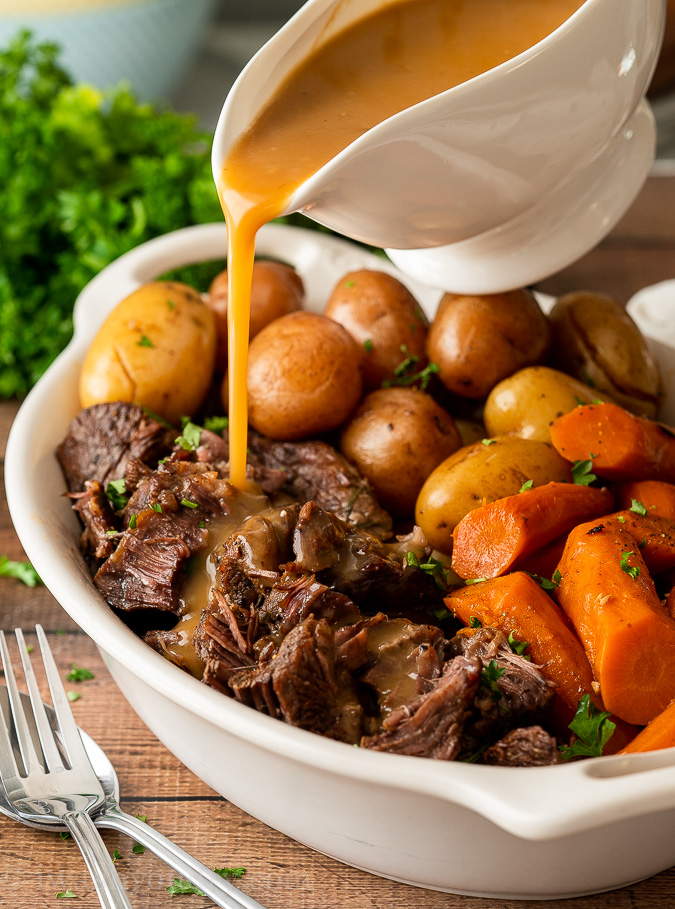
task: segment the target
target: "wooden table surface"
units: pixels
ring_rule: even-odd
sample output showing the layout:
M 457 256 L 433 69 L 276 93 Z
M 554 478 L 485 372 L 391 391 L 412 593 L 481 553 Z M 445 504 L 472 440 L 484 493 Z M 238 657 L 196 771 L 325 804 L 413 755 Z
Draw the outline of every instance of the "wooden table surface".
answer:
M 82 697 L 72 705 L 78 722 L 107 751 L 119 774 L 124 810 L 148 816 L 148 821 L 210 866 L 245 866 L 241 888 L 270 909 L 472 909 L 565 906 L 571 909 L 663 909 L 675 905 L 675 868 L 621 891 L 567 901 L 564 905 L 553 902 L 495 901 L 427 891 L 384 880 L 342 865 L 293 842 L 222 799 L 177 761 L 141 723 L 114 686 L 92 642 L 83 634 L 44 588 L 29 589 L 18 581 L 1 578 L 0 583 L 0 629 L 9 630 L 18 625 L 28 628 L 40 621 L 46 629 L 64 677 L 73 663 L 91 670 L 95 678 L 78 684 L 66 683 Z M 608 292 L 624 302 L 639 288 L 675 276 L 675 177 L 652 177 L 625 219 L 599 248 L 541 287 L 553 294 L 582 288 Z M 97 908 L 98 901 L 74 842 L 31 830 L 0 816 L 0 906 L 12 909 L 35 909 L 59 904 Z M 173 882 L 174 874 L 148 851 L 134 855 L 131 841 L 116 833 L 103 832 L 107 847 L 122 854 L 117 864 L 134 908 L 147 909 L 209 906 L 211 901 L 195 895 L 171 897 L 165 888 Z M 0 553 L 16 560 L 24 557 L 7 512 L 3 483 L 0 489 Z M 5 441 L 18 404 L 0 403 L 0 458 L 4 458 Z M 64 904 L 55 894 L 69 888 L 77 894 L 78 902 Z

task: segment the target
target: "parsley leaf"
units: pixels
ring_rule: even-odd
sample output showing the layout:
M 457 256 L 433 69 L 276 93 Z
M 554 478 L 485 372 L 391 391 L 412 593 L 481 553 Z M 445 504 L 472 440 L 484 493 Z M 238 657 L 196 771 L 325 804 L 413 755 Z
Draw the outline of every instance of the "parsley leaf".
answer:
M 173 884 L 165 888 L 169 892 L 171 896 L 180 895 L 193 894 L 202 896 L 206 896 L 205 893 L 185 879 L 178 878 L 174 878 Z
M 203 429 L 199 426 L 188 420 L 184 423 L 182 434 L 174 440 L 176 445 L 180 445 L 183 449 L 188 451 L 195 450 L 199 447 L 201 436 Z
M 584 694 L 578 703 L 577 711 L 569 727 L 578 739 L 570 746 L 561 746 L 560 750 L 563 761 L 576 757 L 588 757 L 601 756 L 604 748 L 614 732 L 616 726 L 609 718 L 611 714 L 596 707 L 590 700 L 589 694 Z
M 525 652 L 529 646 L 529 642 L 527 641 L 519 640 L 514 637 L 512 631 L 508 637 L 508 642 L 513 652 L 518 655 L 523 656 L 525 655 Z
M 43 584 L 35 569 L 29 561 L 17 561 L 9 560 L 5 554 L 0 557 L 0 577 L 7 577 L 19 580 L 27 586 L 32 587 Z
M 522 493 L 529 490 L 533 487 L 533 481 L 534 480 L 530 479 L 523 483 L 523 484 L 518 492 Z
M 155 344 L 145 335 L 142 335 L 139 341 L 137 342 L 137 346 L 150 348 L 154 348 Z
M 500 668 L 495 660 L 490 660 L 488 666 L 481 671 L 481 683 L 491 691 L 494 701 L 499 701 L 502 697 L 502 693 L 499 689 L 498 682 L 505 671 L 505 667 Z
M 126 480 L 123 478 L 108 482 L 105 493 L 114 511 L 119 511 L 124 509 L 128 501 L 128 496 L 126 492 Z
M 77 896 L 70 888 L 65 891 L 57 892 L 56 898 L 63 899 L 77 899 Z
M 420 562 L 418 557 L 414 551 L 408 551 L 405 556 L 403 565 L 415 568 L 424 572 L 432 577 L 438 588 L 444 592 L 447 588 L 447 582 L 448 570 L 441 560 L 432 557 L 428 557 L 426 562 Z
M 394 370 L 394 378 L 383 381 L 381 387 L 386 388 L 394 386 L 407 386 L 419 384 L 422 390 L 426 390 L 432 375 L 437 374 L 440 370 L 438 364 L 431 362 L 422 370 L 415 372 L 414 370 L 416 365 L 419 361 L 419 356 L 411 355 L 406 344 L 401 344 L 400 349 L 404 356 L 404 358 Z
M 575 484 L 584 486 L 588 486 L 598 478 L 591 472 L 593 464 L 592 465 L 592 460 L 586 460 L 584 461 L 575 461 L 571 469 L 571 475 Z
M 482 440 L 482 444 L 487 447 L 497 442 L 497 440 L 493 438 L 485 438 L 483 439 Z
M 204 421 L 204 429 L 222 436 L 224 430 L 229 427 L 229 418 L 226 416 L 213 416 L 211 417 L 207 417 Z
M 374 347 L 372 340 L 368 338 L 364 340 L 363 344 L 364 348 L 367 353 L 371 353 Z
M 191 501 L 184 497 L 181 501 L 181 505 L 190 509 L 195 509 L 199 507 L 197 503 Z
M 482 628 L 482 621 L 475 616 L 470 616 L 469 624 L 471 628 Z
M 80 693 L 70 690 L 67 693 L 67 698 L 70 703 L 75 702 L 83 697 Z
M 74 662 L 70 671 L 66 676 L 67 681 L 74 682 L 80 682 L 92 679 L 96 676 L 91 671 L 85 668 L 77 667 Z
M 132 854 L 142 854 L 146 851 L 146 847 L 141 844 L 136 842 L 132 847 Z
M 215 873 L 224 878 L 230 878 L 241 879 L 246 872 L 246 868 L 242 867 L 236 867 L 232 868 L 228 867 L 217 868 L 217 867 L 213 869 Z
M 487 578 L 483 577 L 479 578 L 473 578 L 465 579 L 464 581 L 465 585 L 472 585 L 476 584 L 481 583 L 487 580 Z
M 621 569 L 633 579 L 636 579 L 640 574 L 640 566 L 630 566 L 628 562 L 629 557 L 634 555 L 634 551 L 629 551 L 627 552 L 622 552 L 622 556 L 620 562 Z
M 632 497 L 630 511 L 643 516 L 647 514 L 647 508 L 643 503 L 636 499 Z
M 112 856 L 113 864 L 122 858 L 120 851 L 114 848 Z

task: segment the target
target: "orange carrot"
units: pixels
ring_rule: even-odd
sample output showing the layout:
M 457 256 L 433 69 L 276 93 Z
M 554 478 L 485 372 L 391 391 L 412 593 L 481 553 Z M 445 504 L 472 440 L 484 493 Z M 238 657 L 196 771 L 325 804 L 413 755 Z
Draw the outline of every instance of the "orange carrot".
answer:
M 484 626 L 497 627 L 508 635 L 512 633 L 515 639 L 529 642 L 528 653 L 537 664 L 541 665 L 543 674 L 558 684 L 558 694 L 565 703 L 574 710 L 583 694 L 592 692 L 593 674 L 581 644 L 557 606 L 528 574 L 516 572 L 509 575 L 486 581 L 454 591 L 445 600 L 446 607 L 469 626 L 472 618 L 479 620 Z
M 623 509 L 630 509 L 634 501 L 644 505 L 648 514 L 668 518 L 675 521 L 675 485 L 657 480 L 640 480 L 638 481 L 629 481 L 619 484 L 615 490 L 615 494 L 619 507 Z
M 613 502 L 613 496 L 607 489 L 557 482 L 550 483 L 503 498 L 470 511 L 456 526 L 453 535 L 452 568 L 462 578 L 493 578 L 504 574 L 529 554 L 571 530 L 575 525 L 606 513 Z
M 654 479 L 675 482 L 675 430 L 667 429 L 647 419 L 636 416 L 614 404 L 605 403 L 580 406 L 556 419 L 551 426 L 551 441 L 557 452 L 570 461 L 584 461 L 592 457 L 593 473 L 604 478 L 618 480 L 633 480 Z
M 645 728 L 625 747 L 617 753 L 625 754 L 658 750 L 675 746 L 675 699 L 663 711 L 653 718 Z
M 634 540 L 634 544 L 638 546 L 648 570 L 652 576 L 675 568 L 675 521 L 668 518 L 649 514 L 642 515 L 629 509 L 606 517 L 612 524 L 619 523 L 630 533 Z
M 629 531 L 615 520 L 581 524 L 570 533 L 559 568 L 562 577 L 557 593 L 559 603 L 575 628 L 593 668 L 606 709 L 630 723 L 644 725 L 663 709 L 675 695 L 675 622 L 669 618 L 660 602 L 639 549 Z

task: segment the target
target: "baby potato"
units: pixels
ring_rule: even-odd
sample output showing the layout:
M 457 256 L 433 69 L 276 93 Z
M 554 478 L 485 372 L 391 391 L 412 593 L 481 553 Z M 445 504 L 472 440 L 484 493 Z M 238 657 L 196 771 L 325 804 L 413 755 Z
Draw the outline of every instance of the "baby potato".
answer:
M 610 394 L 616 403 L 637 414 L 652 417 L 656 415 L 662 388 L 659 371 L 638 328 L 621 304 L 612 298 L 601 294 L 589 292 L 578 292 L 566 295 L 559 299 L 550 314 L 554 335 L 552 354 L 553 364 L 597 389 Z
M 153 282 L 142 286 L 117 305 L 100 328 L 87 353 L 81 370 L 79 388 L 81 407 L 87 407 L 97 403 L 121 400 L 135 402 L 147 407 L 172 423 L 179 424 L 181 416 L 194 414 L 201 404 L 212 380 L 215 359 L 216 337 L 215 318 L 194 288 L 175 282 Z
M 365 390 L 380 388 L 384 380 L 392 378 L 395 370 L 407 357 L 417 358 L 414 364 L 414 372 L 426 365 L 425 347 L 428 329 L 427 320 L 414 297 L 402 283 L 387 273 L 369 270 L 358 270 L 345 275 L 335 287 L 323 313 L 343 326 L 354 339 L 363 355 L 363 376 Z
M 301 309 L 304 297 L 304 286 L 301 278 L 291 266 L 275 261 L 259 260 L 254 263 L 251 296 L 251 308 L 249 337 L 253 338 L 268 324 L 276 318 Z M 218 339 L 216 362 L 216 367 L 219 372 L 224 372 L 227 365 L 227 341 L 228 337 L 227 318 L 228 288 L 228 273 L 226 268 L 214 278 L 205 301 L 207 306 L 215 313 Z
M 522 368 L 542 361 L 549 347 L 551 332 L 548 322 L 532 294 L 524 289 L 499 294 L 471 296 L 446 293 L 442 299 L 428 336 L 427 353 L 430 360 L 438 365 L 440 378 L 448 389 L 456 394 L 473 399 L 484 398 L 498 382 Z
M 490 393 L 485 404 L 483 417 L 487 433 L 491 436 L 512 434 L 526 439 L 533 439 L 546 442 L 550 441 L 550 425 L 558 417 L 571 411 L 581 403 L 589 404 L 596 400 L 611 401 L 611 396 L 598 393 L 573 377 L 557 370 L 542 366 L 532 366 L 519 371 L 496 385 Z
M 534 487 L 553 481 L 571 481 L 570 464 L 557 453 L 550 443 L 512 436 L 480 441 L 459 450 L 438 466 L 428 478 L 421 490 L 416 505 L 416 521 L 423 530 L 432 546 L 442 552 L 450 554 L 452 547 L 452 534 L 456 525 L 465 514 L 482 504 L 518 493 L 525 482 L 532 480 Z
M 405 387 L 392 387 L 374 391 L 364 399 L 351 421 L 343 431 L 340 444 L 342 452 L 372 484 L 379 502 L 394 515 L 399 517 L 412 516 L 418 494 L 424 482 L 435 467 L 461 446 L 461 439 L 451 417 L 425 392 Z
M 301 438 L 335 428 L 349 417 L 360 400 L 362 389 L 360 353 L 353 339 L 340 325 L 319 314 L 301 311 L 282 316 L 263 328 L 252 341 L 249 349 L 248 380 L 249 423 L 259 432 L 276 439 L 287 440 Z

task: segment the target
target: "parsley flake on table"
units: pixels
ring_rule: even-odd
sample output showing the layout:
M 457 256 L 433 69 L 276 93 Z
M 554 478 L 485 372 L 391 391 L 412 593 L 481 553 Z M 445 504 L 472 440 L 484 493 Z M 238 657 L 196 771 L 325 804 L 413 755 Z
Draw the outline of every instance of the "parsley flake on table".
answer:
M 120 852 L 116 849 L 114 849 L 112 854 L 112 858 L 113 862 L 114 863 L 121 859 L 122 857 Z
M 171 896 L 193 894 L 195 895 L 206 896 L 205 893 L 185 879 L 178 878 L 174 878 L 173 884 L 165 888 L 169 892 Z
M 237 867 L 233 868 L 229 867 L 224 867 L 220 868 L 214 867 L 214 872 L 224 878 L 230 878 L 241 879 L 246 872 L 246 868 L 242 867 Z
M 67 891 L 61 891 L 56 893 L 56 898 L 61 899 L 78 899 L 77 895 L 70 889 L 65 890 Z
M 146 847 L 141 844 L 136 842 L 132 847 L 132 854 L 142 855 L 146 851 Z
M 94 674 L 90 670 L 81 667 L 77 667 L 75 663 L 73 663 L 70 671 L 66 676 L 66 680 L 72 682 L 80 682 L 92 679 L 94 678 Z
M 577 711 L 569 727 L 578 738 L 569 746 L 560 746 L 562 760 L 568 760 L 575 757 L 597 757 L 602 755 L 605 746 L 613 734 L 616 726 L 609 718 L 611 714 L 596 707 L 590 700 L 589 694 L 584 694 L 578 703 Z
M 79 693 L 71 690 L 67 692 L 67 698 L 70 703 L 75 702 L 82 698 L 82 695 Z
M 20 581 L 28 587 L 33 587 L 44 584 L 32 565 L 29 561 L 17 561 L 11 560 L 4 554 L 0 556 L 0 577 L 6 577 L 15 579 Z

